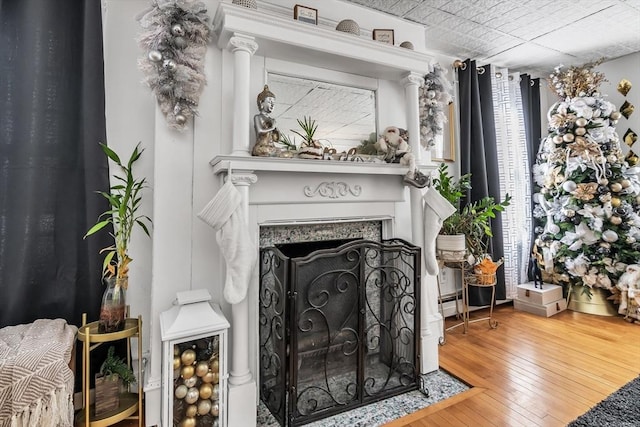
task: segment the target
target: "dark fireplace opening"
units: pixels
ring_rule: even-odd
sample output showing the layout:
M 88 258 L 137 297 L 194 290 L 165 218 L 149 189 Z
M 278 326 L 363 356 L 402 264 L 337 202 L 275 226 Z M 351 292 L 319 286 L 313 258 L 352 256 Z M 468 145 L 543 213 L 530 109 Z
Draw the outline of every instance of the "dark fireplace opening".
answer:
M 418 368 L 419 277 L 420 249 L 400 239 L 379 242 L 361 239 L 336 240 L 286 244 L 260 249 L 260 391 L 262 400 L 281 425 L 301 425 L 417 388 Z

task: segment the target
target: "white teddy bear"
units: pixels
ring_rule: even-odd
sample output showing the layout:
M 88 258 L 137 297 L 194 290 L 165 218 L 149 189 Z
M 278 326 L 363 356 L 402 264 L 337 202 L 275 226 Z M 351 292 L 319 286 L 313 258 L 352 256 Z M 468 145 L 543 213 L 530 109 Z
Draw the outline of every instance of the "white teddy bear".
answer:
M 407 141 L 406 131 L 394 126 L 388 126 L 375 144 L 376 149 L 380 152 L 385 154 L 385 161 L 388 163 L 398 163 L 404 166 L 408 166 L 408 170 L 404 180 L 408 183 L 416 187 L 423 188 L 427 185 L 428 178 L 418 170 L 416 166 L 415 158 Z

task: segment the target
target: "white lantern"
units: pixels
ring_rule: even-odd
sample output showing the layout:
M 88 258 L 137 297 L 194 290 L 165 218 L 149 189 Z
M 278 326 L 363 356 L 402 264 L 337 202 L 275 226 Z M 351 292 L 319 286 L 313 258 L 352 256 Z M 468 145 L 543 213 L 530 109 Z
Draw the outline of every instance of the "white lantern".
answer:
M 226 402 L 227 378 L 227 346 L 229 323 L 222 313 L 218 305 L 210 303 L 211 297 L 207 290 L 178 292 L 173 307 L 160 314 L 161 339 L 163 343 L 162 392 L 163 397 L 162 426 L 174 426 L 174 420 L 185 420 L 194 416 L 191 409 L 196 408 L 199 418 L 209 417 L 205 421 L 211 425 L 227 426 Z M 214 390 L 218 393 L 215 399 L 216 411 L 210 411 L 214 401 L 209 400 Z M 176 359 L 180 361 L 180 366 L 176 369 Z M 187 404 L 175 405 L 180 400 Z M 174 371 L 181 373 L 174 377 Z M 202 372 L 206 368 L 208 373 Z

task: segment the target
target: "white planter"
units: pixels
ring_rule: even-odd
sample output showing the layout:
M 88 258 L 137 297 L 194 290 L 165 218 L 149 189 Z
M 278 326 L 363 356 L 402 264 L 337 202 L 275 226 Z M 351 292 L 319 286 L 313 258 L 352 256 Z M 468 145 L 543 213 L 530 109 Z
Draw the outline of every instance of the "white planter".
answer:
M 461 234 L 459 235 L 438 235 L 436 239 L 436 254 L 439 259 L 447 261 L 460 261 L 465 259 L 466 255 L 466 250 L 465 235 Z

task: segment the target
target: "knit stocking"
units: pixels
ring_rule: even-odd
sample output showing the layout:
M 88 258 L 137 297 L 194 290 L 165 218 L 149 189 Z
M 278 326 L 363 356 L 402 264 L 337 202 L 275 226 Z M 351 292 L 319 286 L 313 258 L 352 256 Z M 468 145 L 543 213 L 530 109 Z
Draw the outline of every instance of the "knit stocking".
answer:
M 242 301 L 246 296 L 253 270 L 257 260 L 257 250 L 250 238 L 242 207 L 242 196 L 229 179 L 214 197 L 197 216 L 217 231 L 216 237 L 226 264 L 226 279 L 223 294 L 225 300 L 231 304 L 236 304 Z
M 424 245 L 423 250 L 426 268 L 426 271 L 431 275 L 437 275 L 439 271 L 435 250 L 436 245 L 435 242 L 442 226 L 443 221 L 455 212 L 456 208 L 443 197 L 438 191 L 429 186 L 423 197 L 425 202 L 424 207 Z

